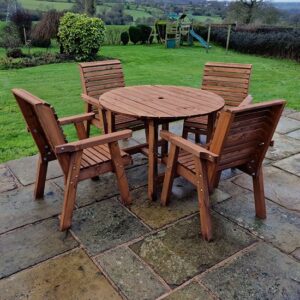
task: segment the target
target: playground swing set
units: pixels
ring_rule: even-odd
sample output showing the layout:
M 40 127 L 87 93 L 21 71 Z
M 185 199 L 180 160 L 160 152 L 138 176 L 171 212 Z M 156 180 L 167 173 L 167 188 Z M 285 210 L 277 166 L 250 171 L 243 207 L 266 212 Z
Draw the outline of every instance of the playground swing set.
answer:
M 166 48 L 175 48 L 179 47 L 184 44 L 192 46 L 194 39 L 198 41 L 202 47 L 206 48 L 207 52 L 211 48 L 210 39 L 211 31 L 213 27 L 222 28 L 227 27 L 227 33 L 226 52 L 229 47 L 230 35 L 231 29 L 233 24 L 208 24 L 208 30 L 207 41 L 204 39 L 193 30 L 193 23 L 186 14 L 178 15 L 174 13 L 169 15 L 167 20 L 157 20 L 153 28 L 149 38 L 156 38 L 159 43 L 165 43 Z

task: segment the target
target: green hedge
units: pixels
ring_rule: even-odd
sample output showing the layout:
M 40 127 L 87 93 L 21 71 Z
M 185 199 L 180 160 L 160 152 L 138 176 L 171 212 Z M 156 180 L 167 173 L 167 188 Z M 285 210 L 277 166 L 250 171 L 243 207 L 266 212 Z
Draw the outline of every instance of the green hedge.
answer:
M 282 32 L 266 32 L 264 33 L 232 31 L 230 39 L 230 48 L 239 52 L 281 58 L 285 58 L 300 61 L 300 30 L 289 30 Z M 213 29 L 211 33 L 211 40 L 225 47 L 226 46 L 227 30 L 225 29 Z

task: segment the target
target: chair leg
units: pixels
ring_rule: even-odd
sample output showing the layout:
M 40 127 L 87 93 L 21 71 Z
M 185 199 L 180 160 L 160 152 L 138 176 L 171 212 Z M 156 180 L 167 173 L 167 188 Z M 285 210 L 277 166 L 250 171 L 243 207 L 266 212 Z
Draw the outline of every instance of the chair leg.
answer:
M 183 130 L 182 137 L 185 139 L 189 138 L 188 137 L 188 129 L 184 124 L 183 126 Z
M 67 177 L 65 181 L 64 199 L 62 213 L 60 223 L 60 230 L 63 231 L 67 229 L 71 226 L 72 216 L 73 210 L 74 210 L 76 194 L 77 189 L 78 177 L 80 170 L 80 166 L 82 151 L 79 151 L 72 154 L 70 160 L 69 168 Z
M 200 134 L 196 133 L 195 134 L 195 143 L 200 144 Z
M 86 137 L 89 137 L 90 136 L 90 132 L 91 122 L 89 121 L 85 121 L 85 131 Z M 88 113 L 92 111 L 92 105 L 87 103 L 85 105 L 85 112 Z
M 261 219 L 265 219 L 266 217 L 266 207 L 265 200 L 264 189 L 263 174 L 262 169 L 261 167 L 258 171 L 256 176 L 253 176 L 253 186 L 254 192 L 255 204 L 256 216 Z
M 166 206 L 169 200 L 173 183 L 176 170 L 178 156 L 179 148 L 177 147 L 173 144 L 171 144 L 168 159 L 165 175 L 164 179 L 162 192 L 161 195 L 161 205 Z
M 218 171 L 215 176 L 214 178 L 213 187 L 213 188 L 217 188 L 219 184 L 222 172 L 223 171 Z
M 36 180 L 34 193 L 35 199 L 38 199 L 43 198 L 44 194 L 45 185 L 46 179 L 47 170 L 48 166 L 48 161 L 44 161 L 41 156 L 40 154 L 39 156 L 37 168 Z
M 118 186 L 120 191 L 121 199 L 122 203 L 126 205 L 127 205 L 131 204 L 131 200 L 128 183 L 122 159 L 118 142 L 113 142 L 108 144 L 110 151 L 111 156 L 114 169 L 117 179 Z
M 208 178 L 207 175 L 207 166 L 205 161 L 201 161 L 200 157 L 195 157 L 195 167 L 197 182 L 196 186 L 197 188 L 199 208 L 200 212 L 201 232 L 203 239 L 208 241 L 212 240 L 212 226 L 210 213 L 209 200 Z

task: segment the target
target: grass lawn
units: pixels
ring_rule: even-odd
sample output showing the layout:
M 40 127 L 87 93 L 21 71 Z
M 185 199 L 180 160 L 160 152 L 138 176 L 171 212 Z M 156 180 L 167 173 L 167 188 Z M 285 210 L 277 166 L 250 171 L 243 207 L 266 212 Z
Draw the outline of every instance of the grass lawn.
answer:
M 251 79 L 251 93 L 256 101 L 283 98 L 288 100 L 288 106 L 300 110 L 300 92 L 299 88 L 300 76 L 300 64 L 292 61 L 266 58 L 241 54 L 233 52 L 226 54 L 223 48 L 213 47 L 208 54 L 204 49 L 197 46 L 191 47 L 184 47 L 177 49 L 165 49 L 162 45 L 142 46 L 127 45 L 129 46 L 105 46 L 101 51 L 102 55 L 118 58 L 122 60 L 127 85 L 156 84 L 164 84 L 183 85 L 196 87 L 200 84 L 203 66 L 208 61 L 216 61 L 246 63 L 253 63 L 253 75 Z M 54 105 L 59 116 L 63 116 L 81 113 L 83 109 L 83 103 L 80 98 L 81 91 L 79 73 L 76 63 L 63 63 L 23 69 L 0 71 L 0 132 L 0 162 L 34 154 L 36 150 L 31 136 L 26 132 L 24 122 L 10 91 L 13 87 L 24 88 Z M 71 128 L 67 128 L 66 132 L 74 134 Z M 0 56 L 4 53 L 2 49 Z

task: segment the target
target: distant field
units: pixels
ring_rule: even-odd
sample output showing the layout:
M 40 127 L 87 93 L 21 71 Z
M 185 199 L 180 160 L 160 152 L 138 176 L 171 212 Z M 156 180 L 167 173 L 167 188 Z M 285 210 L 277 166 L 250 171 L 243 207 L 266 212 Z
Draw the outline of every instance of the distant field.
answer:
M 217 16 L 191 16 L 191 17 L 195 22 L 208 23 L 221 23 L 222 21 L 221 17 Z
M 23 7 L 24 8 L 32 10 L 37 10 L 46 11 L 50 9 L 63 10 L 71 9 L 74 3 L 62 2 L 52 2 L 48 1 L 30 0 L 18 0 L 18 1 Z
M 138 18 L 144 18 L 142 17 L 148 18 L 146 17 L 151 17 L 152 15 L 145 11 L 140 10 L 136 10 L 130 9 L 131 10 L 125 9 L 125 14 L 131 15 L 133 17 L 134 21 Z
M 63 10 L 70 10 L 74 4 L 74 1 L 70 2 L 70 3 L 64 0 L 59 1 L 55 2 L 40 0 L 19 0 L 20 4 L 26 9 L 35 10 L 46 11 L 50 9 Z M 137 9 L 136 10 L 136 6 L 131 5 L 129 9 L 125 9 L 125 13 L 133 17 L 134 21 L 138 18 L 144 18 L 151 17 L 152 15 L 157 16 L 161 14 L 162 12 L 160 9 L 142 6 Z M 97 5 L 97 13 L 101 13 L 104 10 L 109 10 L 114 3 L 105 3 L 101 5 Z

